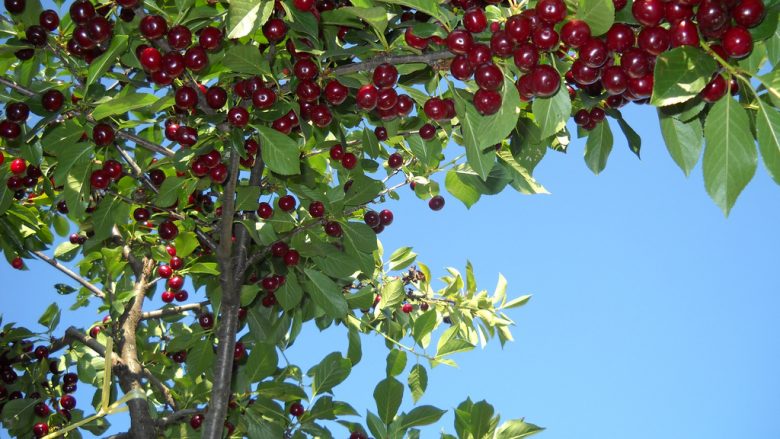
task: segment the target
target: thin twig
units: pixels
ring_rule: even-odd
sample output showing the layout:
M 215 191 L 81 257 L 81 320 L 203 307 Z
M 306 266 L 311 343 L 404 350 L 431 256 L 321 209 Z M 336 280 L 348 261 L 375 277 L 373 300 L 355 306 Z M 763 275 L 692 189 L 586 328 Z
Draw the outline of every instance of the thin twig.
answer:
M 102 290 L 65 266 L 59 263 L 59 262 L 40 251 L 32 251 L 32 253 L 42 260 L 60 271 L 86 288 L 99 298 L 103 299 L 107 296 Z
M 141 320 L 161 318 L 173 315 L 180 314 L 190 311 L 196 311 L 204 309 L 208 306 L 209 302 L 205 301 L 202 302 L 161 308 L 156 310 L 145 312 L 141 315 Z

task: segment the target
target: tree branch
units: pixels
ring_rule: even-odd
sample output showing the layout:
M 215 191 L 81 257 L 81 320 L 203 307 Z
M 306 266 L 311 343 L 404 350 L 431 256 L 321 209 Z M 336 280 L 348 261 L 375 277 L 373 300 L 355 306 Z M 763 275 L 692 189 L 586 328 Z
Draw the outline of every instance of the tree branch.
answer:
M 193 303 L 177 306 L 166 307 L 156 310 L 142 313 L 141 320 L 161 318 L 173 315 L 185 313 L 189 311 L 196 311 L 204 309 L 207 307 L 209 302 L 205 301 L 203 302 Z
M 236 335 L 238 324 L 239 292 L 240 279 L 236 276 L 233 252 L 232 234 L 235 210 L 235 193 L 239 177 L 238 173 L 239 157 L 234 148 L 231 153 L 231 159 L 228 182 L 223 195 L 222 216 L 220 225 L 221 233 L 217 256 L 220 267 L 220 282 L 222 289 L 221 316 L 218 322 L 217 335 L 218 344 L 213 371 L 212 389 L 209 406 L 202 434 L 203 439 L 221 439 L 230 395 Z
M 96 296 L 102 299 L 106 297 L 105 293 L 99 288 L 65 266 L 59 263 L 59 262 L 40 251 L 32 251 L 32 253 L 40 259 L 57 269 L 89 290 Z
M 384 63 L 399 64 L 424 63 L 428 65 L 435 65 L 437 61 L 453 58 L 455 55 L 446 49 L 441 51 L 432 52 L 415 55 L 390 55 L 374 57 L 368 60 L 339 66 L 331 70 L 331 73 L 337 76 L 375 69 L 379 65 Z

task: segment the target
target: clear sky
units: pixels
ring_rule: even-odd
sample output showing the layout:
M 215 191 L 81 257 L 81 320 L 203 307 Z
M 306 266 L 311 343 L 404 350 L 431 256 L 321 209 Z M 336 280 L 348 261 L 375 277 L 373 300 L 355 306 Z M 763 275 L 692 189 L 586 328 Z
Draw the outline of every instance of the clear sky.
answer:
M 421 260 L 441 276 L 448 265 L 462 269 L 468 257 L 475 266 L 479 286 L 493 291 L 499 271 L 509 280 L 509 295 L 534 294 L 527 307 L 511 311 L 516 341 L 501 350 L 497 342 L 485 350 L 456 355 L 459 369 L 439 367 L 431 371 L 428 391 L 419 403 L 451 408 L 467 396 L 492 402 L 506 419 L 521 417 L 547 428 L 540 439 L 646 439 L 662 437 L 694 439 L 779 438 L 780 371 L 780 285 L 777 252 L 780 247 L 780 188 L 769 178 L 762 165 L 726 220 L 703 188 L 700 165 L 687 180 L 665 151 L 653 110 L 645 106 L 623 112 L 643 139 L 641 162 L 629 150 L 621 133 L 615 128 L 616 145 L 606 170 L 599 176 L 592 175 L 582 160 L 584 141 L 574 140 L 567 155 L 549 151 L 535 175 L 553 195 L 523 196 L 509 189 L 498 196 L 485 197 L 469 211 L 449 195 L 443 211 L 434 212 L 404 189 L 402 201 L 392 204 L 396 220 L 381 236 L 387 253 L 402 245 L 413 245 Z M 29 261 L 32 271 L 18 272 L 0 263 L 0 311 L 5 318 L 33 326 L 44 305 L 60 298 L 50 285 L 68 280 L 46 265 Z M 336 397 L 350 402 L 362 413 L 373 407 L 372 388 L 384 375 L 385 349 L 381 338 L 365 338 L 363 359 L 348 381 L 335 389 Z M 320 334 L 310 328 L 290 353 L 291 361 L 310 366 L 330 351 L 347 349 L 339 329 Z M 89 311 L 66 316 L 63 324 L 87 325 L 100 317 Z M 81 395 L 79 406 L 83 408 L 92 396 Z M 122 414 L 110 419 L 123 427 Z M 451 415 L 441 424 L 451 431 Z M 435 427 L 422 435 L 436 438 Z M 339 438 L 345 430 L 334 430 Z

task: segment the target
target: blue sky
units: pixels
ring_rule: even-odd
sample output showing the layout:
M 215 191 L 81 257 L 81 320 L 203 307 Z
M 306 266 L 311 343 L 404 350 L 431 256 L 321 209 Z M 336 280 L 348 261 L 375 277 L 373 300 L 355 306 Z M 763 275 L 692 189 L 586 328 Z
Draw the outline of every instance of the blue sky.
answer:
M 444 274 L 444 266 L 464 267 L 467 257 L 474 265 L 480 287 L 493 290 L 499 271 L 509 280 L 509 295 L 534 294 L 528 306 L 511 312 L 516 340 L 501 350 L 497 342 L 486 350 L 457 355 L 458 369 L 439 367 L 430 372 L 429 389 L 420 402 L 450 409 L 467 396 L 492 402 L 506 419 L 521 417 L 548 428 L 539 438 L 558 439 L 733 438 L 774 439 L 780 436 L 776 415 L 780 409 L 780 351 L 779 332 L 780 282 L 777 277 L 777 251 L 780 247 L 780 191 L 761 166 L 727 220 L 704 191 L 700 165 L 687 180 L 665 151 L 652 108 L 639 106 L 623 112 L 643 138 L 642 160 L 636 160 L 617 129 L 615 150 L 603 175 L 593 176 L 582 161 L 584 141 L 574 140 L 567 155 L 550 151 L 534 175 L 553 195 L 523 196 L 511 191 L 483 199 L 469 211 L 449 195 L 444 210 L 432 213 L 425 203 L 402 189 L 403 200 L 394 203 L 395 222 L 380 236 L 387 251 L 409 244 L 435 273 Z M 44 305 L 59 298 L 50 285 L 67 279 L 41 263 L 29 262 L 32 271 L 18 272 L 0 263 L 0 310 L 5 318 L 33 326 Z M 347 382 L 335 389 L 336 397 L 350 402 L 362 413 L 373 408 L 372 388 L 384 373 L 385 350 L 380 337 L 364 339 L 364 357 Z M 321 334 L 311 328 L 290 353 L 290 361 L 309 366 L 330 351 L 346 349 L 346 339 L 339 339 L 340 329 Z M 100 317 L 87 310 L 65 318 L 64 324 L 87 325 Z M 111 418 L 121 428 L 123 414 Z M 442 424 L 451 431 L 451 416 Z M 435 427 L 422 437 L 434 437 Z

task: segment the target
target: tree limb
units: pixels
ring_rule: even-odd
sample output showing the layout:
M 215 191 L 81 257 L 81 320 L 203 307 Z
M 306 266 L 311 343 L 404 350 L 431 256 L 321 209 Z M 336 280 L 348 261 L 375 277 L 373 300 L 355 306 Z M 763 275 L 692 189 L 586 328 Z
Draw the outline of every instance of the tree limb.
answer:
M 161 308 L 156 310 L 142 313 L 141 320 L 161 318 L 173 315 L 180 314 L 190 311 L 196 311 L 205 309 L 209 302 L 205 301 L 203 302 L 186 304 L 184 305 L 174 306 Z
M 386 63 L 397 65 L 398 64 L 424 63 L 428 65 L 435 65 L 437 61 L 453 58 L 455 55 L 451 52 L 447 50 L 432 52 L 414 55 L 387 55 L 374 57 L 368 60 L 359 62 L 342 65 L 332 69 L 330 73 L 334 74 L 335 76 L 349 74 L 364 71 L 372 70 L 381 64 Z

